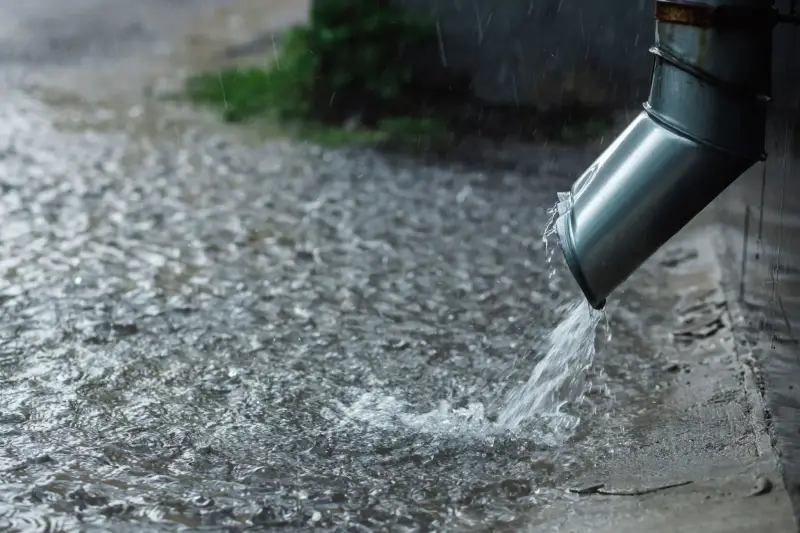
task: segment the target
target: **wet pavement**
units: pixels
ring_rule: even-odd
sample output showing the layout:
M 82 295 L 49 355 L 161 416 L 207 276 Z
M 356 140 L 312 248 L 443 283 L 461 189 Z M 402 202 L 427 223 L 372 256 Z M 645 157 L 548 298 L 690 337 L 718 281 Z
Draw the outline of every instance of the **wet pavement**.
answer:
M 452 410 L 471 404 L 495 407 L 504 384 L 525 379 L 535 359 L 530 346 L 558 320 L 555 305 L 566 297 L 550 295 L 539 234 L 559 176 L 537 178 L 425 166 L 366 153 L 335 153 L 271 142 L 251 149 L 219 134 L 135 138 L 120 131 L 57 129 L 49 121 L 59 113 L 34 99 L 12 94 L 3 102 L 2 169 L 2 412 L 4 519 L 16 524 L 49 518 L 55 528 L 107 521 L 151 520 L 168 524 L 235 524 L 247 520 L 296 524 L 426 524 L 490 519 L 508 520 L 542 501 L 578 464 L 594 460 L 591 443 L 606 436 L 603 423 L 586 423 L 586 436 L 559 455 L 526 432 L 506 436 L 473 432 L 486 418 L 467 420 Z M 625 324 L 614 322 L 616 349 L 625 344 Z M 622 375 L 606 385 L 627 386 Z
M 562 269 L 549 279 L 541 235 L 556 192 L 569 186 L 593 148 L 536 151 L 523 169 L 424 162 L 362 150 L 330 150 L 258 137 L 221 126 L 205 114 L 95 83 L 116 72 L 119 85 L 142 86 L 137 69 L 113 70 L 128 63 L 83 51 L 75 65 L 46 66 L 48 55 L 9 56 L 0 109 L 0 531 L 232 531 L 275 528 L 341 531 L 520 530 L 553 505 L 571 505 L 576 496 L 566 490 L 600 466 L 628 454 L 648 433 L 642 428 L 661 423 L 670 387 L 687 378 L 676 358 L 708 336 L 681 338 L 673 311 L 687 285 L 665 286 L 666 272 L 692 257 L 674 248 L 639 272 L 609 311 L 611 341 L 598 329 L 599 352 L 590 374 L 586 401 L 566 408 L 582 421 L 573 435 L 556 434 L 548 421 L 532 416 L 518 427 L 500 427 L 494 420 L 508 390 L 525 382 L 540 354 L 541 341 L 579 295 Z M 124 55 L 154 53 L 151 36 L 138 39 Z M 172 1 L 177 14 L 198 8 Z M 117 18 L 110 7 L 100 25 Z

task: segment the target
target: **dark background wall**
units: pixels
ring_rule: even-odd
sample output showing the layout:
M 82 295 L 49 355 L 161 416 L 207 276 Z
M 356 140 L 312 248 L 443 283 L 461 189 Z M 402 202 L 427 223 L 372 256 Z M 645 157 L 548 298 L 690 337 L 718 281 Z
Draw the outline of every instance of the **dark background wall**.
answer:
M 800 26 L 778 25 L 774 34 L 773 99 L 767 131 L 767 161 L 755 166 L 737 181 L 721 199 L 730 214 L 734 212 L 743 233 L 747 217 L 747 235 L 742 235 L 741 252 L 745 260 L 740 275 L 744 276 L 743 299 L 751 307 L 758 310 L 759 319 L 755 325 L 763 331 L 767 331 L 774 341 L 793 338 L 800 340 L 800 172 L 800 48 Z M 789 9 L 790 0 L 778 0 L 777 5 L 784 11 Z M 796 379 L 800 391 L 800 373 Z M 800 349 L 797 358 L 800 364 Z
M 432 12 L 440 24 L 441 46 L 437 57 L 420 60 L 472 75 L 475 95 L 488 102 L 519 104 L 545 109 L 578 103 L 593 105 L 636 105 L 645 99 L 652 62 L 648 50 L 654 40 L 654 0 L 395 0 L 407 8 Z M 786 70 L 792 54 L 787 41 L 789 32 L 780 30 L 776 50 L 776 70 Z M 780 4 L 788 9 L 789 0 L 779 0 Z
M 645 0 L 396 0 L 409 8 L 430 10 L 439 22 L 442 47 L 439 60 L 452 69 L 467 72 L 473 77 L 475 96 L 492 103 L 518 103 L 546 109 L 575 102 L 588 103 L 626 102 L 644 97 L 650 68 L 647 50 L 652 43 L 653 27 L 653 1 Z

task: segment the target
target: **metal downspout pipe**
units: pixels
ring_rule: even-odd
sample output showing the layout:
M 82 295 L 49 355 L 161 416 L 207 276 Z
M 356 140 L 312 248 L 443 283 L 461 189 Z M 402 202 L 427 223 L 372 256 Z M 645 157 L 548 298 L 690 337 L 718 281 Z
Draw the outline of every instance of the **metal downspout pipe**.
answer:
M 559 243 L 568 266 L 592 308 L 601 309 L 607 297 L 643 263 L 753 164 L 765 158 L 766 109 L 770 93 L 773 29 L 776 19 L 771 0 L 708 0 L 704 3 L 657 0 L 653 72 L 649 97 L 642 112 L 565 193 L 559 193 L 559 216 L 556 226 Z

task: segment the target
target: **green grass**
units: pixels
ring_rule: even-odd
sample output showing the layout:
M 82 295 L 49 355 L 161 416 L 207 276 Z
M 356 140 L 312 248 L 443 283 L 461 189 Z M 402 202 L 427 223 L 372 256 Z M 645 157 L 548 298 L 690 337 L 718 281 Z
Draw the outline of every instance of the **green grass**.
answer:
M 299 27 L 289 32 L 284 41 L 281 57 L 266 68 L 252 67 L 247 68 L 231 67 L 218 71 L 195 74 L 186 81 L 185 94 L 192 102 L 211 106 L 221 111 L 224 119 L 229 122 L 241 122 L 257 118 L 269 118 L 277 120 L 296 120 L 309 116 L 312 110 L 312 91 L 316 65 L 314 55 L 306 48 L 307 30 Z
M 257 68 L 252 68 L 245 70 L 229 69 L 213 73 L 205 73 L 194 76 L 186 84 L 186 95 L 192 102 L 208 105 L 219 110 L 222 114 L 224 119 L 229 122 L 240 122 L 269 114 L 273 110 L 272 103 L 274 96 L 274 89 L 268 72 Z
M 426 99 L 413 90 L 414 69 L 400 59 L 404 50 L 420 50 L 415 47 L 435 36 L 435 25 L 429 17 L 398 10 L 390 0 L 328 0 L 314 4 L 309 25 L 289 30 L 281 40 L 280 54 L 268 64 L 258 67 L 229 67 L 216 71 L 198 73 L 187 80 L 181 97 L 216 110 L 227 123 L 256 123 L 263 135 L 292 137 L 328 146 L 351 145 L 387 145 L 413 149 L 450 146 L 457 130 L 464 134 L 464 123 L 443 105 L 420 103 Z M 573 120 L 552 133 L 553 137 L 569 143 L 580 143 L 602 137 L 610 126 L 600 119 Z M 436 112 L 421 107 L 437 107 Z M 363 123 L 357 117 L 367 116 Z
M 192 102 L 215 109 L 227 123 L 253 122 L 268 126 L 267 131 L 286 134 L 325 145 L 358 144 L 398 144 L 406 146 L 426 145 L 447 138 L 446 128 L 435 119 L 425 116 L 417 108 L 420 99 L 409 95 L 413 72 L 409 62 L 401 60 L 402 51 L 431 42 L 435 35 L 435 23 L 431 17 L 399 9 L 389 0 L 329 0 L 313 4 L 309 25 L 292 29 L 282 38 L 279 57 L 263 67 L 230 67 L 218 71 L 199 73 L 187 80 L 183 96 Z M 365 125 L 353 119 L 366 110 L 370 118 Z
M 326 124 L 308 117 L 312 115 L 310 96 L 301 89 L 293 78 L 296 74 L 296 69 L 287 74 L 285 69 L 290 67 L 276 63 L 271 67 L 228 68 L 215 72 L 199 73 L 186 82 L 185 95 L 190 101 L 210 107 L 220 112 L 224 120 L 231 123 L 267 122 L 276 130 L 304 140 L 327 146 L 392 144 L 411 147 L 444 141 L 448 135 L 446 128 L 438 121 L 429 117 L 388 117 L 380 120 L 376 127 L 350 126 L 335 124 Z

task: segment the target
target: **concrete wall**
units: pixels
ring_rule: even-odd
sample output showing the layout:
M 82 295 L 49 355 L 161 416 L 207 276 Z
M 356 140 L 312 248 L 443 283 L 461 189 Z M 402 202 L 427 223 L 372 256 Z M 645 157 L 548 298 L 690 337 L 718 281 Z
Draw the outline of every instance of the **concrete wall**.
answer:
M 760 332 L 767 334 L 775 344 L 787 343 L 794 344 L 800 341 L 800 90 L 800 55 L 788 53 L 800 49 L 800 27 L 779 26 L 775 34 L 776 57 L 774 64 L 774 83 L 766 149 L 769 158 L 763 163 L 757 164 L 734 184 L 721 200 L 730 217 L 727 221 L 731 224 L 740 226 L 742 240 L 737 247 L 744 260 L 736 273 L 744 280 L 742 297 L 747 307 L 758 310 L 759 320 L 754 324 Z M 778 4 L 789 4 L 788 0 L 781 0 Z M 798 387 L 800 391 L 800 374 L 798 374 Z
M 776 29 L 775 40 L 773 101 L 767 143 L 768 159 L 740 178 L 720 200 L 728 238 L 728 275 L 732 301 L 740 318 L 740 354 L 755 357 L 763 386 L 771 437 L 781 459 L 784 480 L 794 501 L 796 517 L 800 508 L 800 90 L 800 28 L 782 25 Z M 789 8 L 790 0 L 779 0 L 777 4 L 784 12 Z

